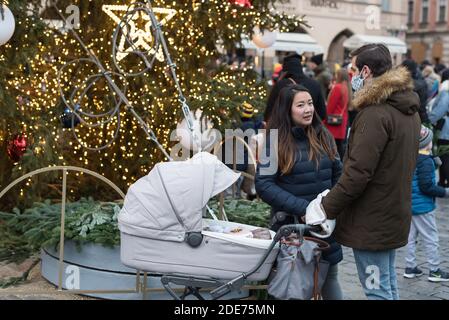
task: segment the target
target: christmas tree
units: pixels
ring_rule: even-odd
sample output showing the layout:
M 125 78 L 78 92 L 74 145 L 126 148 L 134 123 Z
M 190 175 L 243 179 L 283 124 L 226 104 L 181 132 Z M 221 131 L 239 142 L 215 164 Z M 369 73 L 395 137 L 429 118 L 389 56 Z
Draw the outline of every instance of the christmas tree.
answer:
M 116 95 L 112 93 L 103 77 L 94 77 L 99 72 L 91 61 L 82 60 L 66 65 L 69 61 L 88 57 L 79 42 L 66 30 L 52 26 L 49 22 L 57 20 L 67 28 L 67 21 L 62 21 L 53 3 L 60 9 L 60 13 L 71 19 L 79 14 L 79 23 L 71 26 L 105 67 L 123 90 L 136 111 L 154 132 L 163 146 L 169 151 L 176 142 L 170 140 L 171 133 L 183 117 L 176 87 L 160 52 L 145 52 L 155 59 L 148 71 L 142 57 L 121 46 L 120 38 L 115 40 L 120 52 L 113 52 L 113 36 L 119 20 L 126 14 L 132 1 L 102 0 L 40 1 L 10 0 L 7 4 L 15 16 L 16 28 L 13 38 L 5 45 L 0 46 L 0 191 L 15 178 L 38 168 L 55 165 L 69 165 L 87 168 L 104 175 L 126 192 L 129 185 L 149 172 L 155 163 L 167 160 L 140 128 L 138 122 L 123 106 Z M 165 36 L 183 92 L 192 111 L 199 109 L 220 129 L 230 128 L 232 119 L 238 119 L 238 106 L 246 100 L 262 111 L 267 93 L 265 84 L 251 67 L 233 70 L 226 64 L 218 63 L 222 51 L 234 50 L 245 34 L 251 37 L 254 27 L 284 32 L 294 30 L 304 22 L 299 18 L 276 12 L 275 3 L 289 1 L 260 0 L 246 1 L 202 0 L 178 1 L 158 0 L 151 3 Z M 22 203 L 59 194 L 60 178 L 55 174 L 31 179 L 1 201 L 4 207 L 16 203 L 18 196 Z M 69 179 L 69 195 L 76 197 L 87 194 L 114 200 L 115 196 L 98 182 L 80 174 Z M 72 107 L 96 116 L 81 124 L 76 116 L 73 121 L 61 98 L 61 94 L 73 103 Z M 134 35 L 144 41 L 152 38 L 142 34 L 151 30 L 147 29 L 148 19 L 138 15 L 130 17 L 135 25 Z M 140 43 L 140 50 L 145 51 L 145 43 Z M 125 77 L 122 72 L 138 74 Z M 121 71 L 113 64 L 114 57 Z M 77 100 L 83 91 L 83 99 Z

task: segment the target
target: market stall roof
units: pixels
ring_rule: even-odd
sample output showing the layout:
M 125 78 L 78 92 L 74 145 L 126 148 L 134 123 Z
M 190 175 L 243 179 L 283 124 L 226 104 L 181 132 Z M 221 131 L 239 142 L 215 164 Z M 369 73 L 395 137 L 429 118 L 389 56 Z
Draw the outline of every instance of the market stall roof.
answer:
M 366 44 L 373 43 L 381 43 L 386 45 L 389 49 L 391 53 L 400 53 L 404 54 L 407 53 L 407 47 L 406 43 L 399 39 L 394 37 L 386 36 L 376 36 L 370 35 L 356 34 L 344 41 L 343 46 L 348 49 L 356 49 Z
M 317 41 L 309 35 L 304 33 L 278 33 L 277 38 L 274 44 L 267 49 L 278 51 L 294 51 L 300 54 L 305 52 L 322 53 L 324 52 L 323 47 L 319 45 Z M 246 49 L 259 49 L 251 40 L 242 40 L 242 47 Z

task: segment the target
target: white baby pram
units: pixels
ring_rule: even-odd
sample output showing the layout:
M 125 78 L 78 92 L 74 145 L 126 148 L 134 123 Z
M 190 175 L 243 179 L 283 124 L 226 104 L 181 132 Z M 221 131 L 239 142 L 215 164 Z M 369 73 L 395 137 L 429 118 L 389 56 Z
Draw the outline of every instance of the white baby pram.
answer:
M 227 167 L 213 155 L 201 151 L 189 160 L 161 163 L 157 164 L 150 173 L 133 184 L 128 191 L 123 206 L 118 218 L 121 235 L 121 260 L 126 266 L 161 276 L 162 283 L 167 291 L 176 299 L 182 299 L 191 294 L 202 300 L 199 289 L 204 288 L 213 289 L 210 293 L 215 300 L 235 290 L 239 291 L 246 281 L 261 281 L 267 279 L 279 250 L 277 243 L 281 237 L 289 235 L 296 230 L 303 234 L 302 226 L 286 226 L 276 234 L 270 230 L 271 240 L 267 240 L 251 238 L 251 232 L 258 227 L 204 218 L 206 206 L 210 198 L 221 192 L 233 184 L 240 176 Z M 186 292 L 179 297 L 169 284 L 185 286 Z

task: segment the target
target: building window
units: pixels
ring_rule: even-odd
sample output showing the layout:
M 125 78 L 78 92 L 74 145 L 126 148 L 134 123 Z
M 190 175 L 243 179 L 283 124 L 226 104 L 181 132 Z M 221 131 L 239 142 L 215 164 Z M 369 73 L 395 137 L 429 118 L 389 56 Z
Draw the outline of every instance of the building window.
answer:
M 390 10 L 390 0 L 382 0 L 382 10 L 385 12 L 389 12 Z
M 421 23 L 425 24 L 428 23 L 429 5 L 429 0 L 422 0 L 421 20 Z
M 414 18 L 414 1 L 408 1 L 408 24 L 413 24 Z
M 438 20 L 440 22 L 444 22 L 446 21 L 447 11 L 447 0 L 439 0 L 438 11 L 439 9 Z

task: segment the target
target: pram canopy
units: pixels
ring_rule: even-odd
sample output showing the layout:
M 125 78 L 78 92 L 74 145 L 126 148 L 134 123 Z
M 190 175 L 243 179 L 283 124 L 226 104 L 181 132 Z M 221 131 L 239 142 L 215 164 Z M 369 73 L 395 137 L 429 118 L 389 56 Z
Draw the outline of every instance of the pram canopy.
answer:
M 130 187 L 125 198 L 123 207 L 118 217 L 120 231 L 140 237 L 179 242 L 184 242 L 188 233 L 202 232 L 203 225 L 202 221 L 203 211 L 210 198 L 230 187 L 239 178 L 240 174 L 233 171 L 226 166 L 215 156 L 206 152 L 199 152 L 189 160 L 158 163 L 147 176 L 140 179 Z

